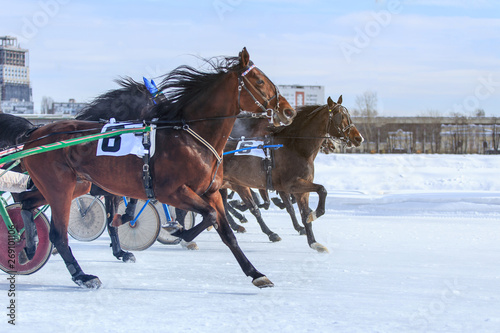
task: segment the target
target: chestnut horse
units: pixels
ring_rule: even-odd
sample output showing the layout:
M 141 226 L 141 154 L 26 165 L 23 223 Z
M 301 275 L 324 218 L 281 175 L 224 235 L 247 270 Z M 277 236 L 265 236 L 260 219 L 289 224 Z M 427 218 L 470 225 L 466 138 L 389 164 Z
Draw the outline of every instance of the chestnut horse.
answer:
M 296 198 L 304 226 L 309 246 L 320 252 L 326 252 L 327 248 L 316 242 L 312 229 L 311 222 L 325 213 L 326 190 L 322 185 L 314 183 L 314 161 L 327 135 L 342 140 L 347 147 L 359 146 L 364 139 L 352 123 L 348 110 L 342 104 L 342 96 L 340 96 L 336 104 L 329 96 L 327 105 L 304 106 L 298 109 L 296 118 L 290 126 L 260 131 L 248 131 L 248 127 L 239 127 L 237 122 L 234 127 L 231 138 L 226 145 L 225 151 L 235 150 L 239 137 L 262 136 L 272 134 L 274 144 L 284 145 L 274 152 L 274 167 L 271 172 L 272 178 L 272 187 L 276 190 L 287 207 L 291 207 L 290 194 Z M 250 188 L 254 188 L 262 190 L 268 189 L 268 182 L 266 172 L 262 166 L 262 160 L 253 156 L 239 156 L 228 154 L 224 160 L 224 188 L 230 188 L 237 192 L 250 211 L 256 218 L 263 232 L 267 234 L 271 241 L 277 241 L 281 240 L 277 234 L 271 231 L 262 218 L 260 211 L 252 196 Z M 316 192 L 320 198 L 315 212 L 309 208 L 309 192 Z M 295 228 L 300 231 L 301 226 L 292 219 Z
M 212 61 L 213 71 L 205 72 L 186 66 L 182 66 L 171 72 L 163 81 L 160 87 L 166 98 L 157 100 L 155 105 L 144 110 L 141 119 L 158 125 L 156 136 L 156 151 L 148 166 L 142 160 L 133 155 L 119 156 L 96 156 L 97 142 L 78 145 L 24 158 L 23 163 L 37 187 L 51 206 L 52 214 L 50 237 L 64 261 L 75 283 L 88 288 L 97 288 L 102 284 L 96 276 L 85 274 L 74 257 L 68 244 L 67 228 L 71 201 L 78 179 L 88 181 L 87 192 L 91 182 L 111 193 L 141 199 L 148 199 L 148 189 L 144 187 L 143 170 L 150 169 L 152 190 L 158 201 L 199 213 L 204 219 L 192 229 L 182 231 L 179 236 L 188 242 L 208 227 L 214 225 L 222 240 L 230 249 L 246 275 L 252 277 L 253 284 L 260 288 L 273 286 L 272 282 L 252 265 L 241 250 L 225 216 L 224 205 L 219 190 L 223 181 L 223 173 L 220 165 L 222 153 L 237 115 L 243 112 L 272 114 L 274 123 L 290 124 L 296 112 L 288 103 L 278 103 L 278 89 L 251 61 L 245 47 L 238 57 Z M 98 132 L 103 126 L 92 122 L 74 120 L 57 122 L 37 129 L 30 136 L 31 141 L 25 144 L 25 149 Z
M 21 117 L 9 114 L 0 114 L 0 149 L 21 144 L 26 140 L 25 134 L 37 127 L 26 119 Z M 114 210 L 118 203 L 115 197 L 104 191 L 100 192 L 98 188 L 92 194 L 96 192 L 105 196 L 105 204 L 107 212 L 111 213 L 108 217 L 107 229 L 110 236 L 112 253 L 116 258 L 125 262 L 135 262 L 135 257 L 132 253 L 122 250 L 119 241 L 117 229 L 110 224 L 113 218 Z M 29 225 L 34 226 L 34 220 L 33 209 L 45 204 L 46 202 L 42 195 L 37 189 L 21 193 L 12 193 L 15 202 L 21 203 L 21 214 L 25 226 Z M 33 240 L 36 234 L 35 228 L 26 227 L 26 240 L 25 257 L 29 260 L 33 259 L 36 249 L 36 245 Z M 22 172 L 20 165 L 13 170 Z M 103 118 L 96 118 L 92 120 L 98 120 Z

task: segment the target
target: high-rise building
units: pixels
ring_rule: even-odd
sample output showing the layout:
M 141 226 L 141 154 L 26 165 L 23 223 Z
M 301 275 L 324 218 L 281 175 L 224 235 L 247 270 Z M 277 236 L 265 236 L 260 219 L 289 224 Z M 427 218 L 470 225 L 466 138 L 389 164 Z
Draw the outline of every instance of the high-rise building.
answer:
M 0 96 L 1 110 L 6 113 L 33 113 L 32 90 L 30 84 L 28 59 L 28 49 L 23 49 L 18 45 L 17 38 L 3 35 L 0 39 Z

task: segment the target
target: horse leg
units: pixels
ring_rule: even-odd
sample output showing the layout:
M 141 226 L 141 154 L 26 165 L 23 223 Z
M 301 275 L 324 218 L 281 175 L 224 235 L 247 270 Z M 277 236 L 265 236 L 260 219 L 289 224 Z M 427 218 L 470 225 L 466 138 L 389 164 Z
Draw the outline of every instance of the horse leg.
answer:
M 257 205 L 254 201 L 250 190 L 248 187 L 238 186 L 233 186 L 233 189 L 237 191 L 247 207 L 249 207 L 250 212 L 254 215 L 261 228 L 262 232 L 268 235 L 270 241 L 275 242 L 282 241 L 279 235 L 271 231 L 264 221 L 262 217 L 259 209 Z
M 203 218 L 201 222 L 190 229 L 180 229 L 171 233 L 172 236 L 180 238 L 187 242 L 191 241 L 207 228 L 212 226 L 217 227 L 216 211 L 206 202 L 206 199 L 201 197 L 184 184 L 177 192 L 178 201 L 176 204 L 176 208 L 193 211 L 200 214 Z
M 258 271 L 256 269 L 246 257 L 238 244 L 235 236 L 230 227 L 225 214 L 224 204 L 219 192 L 215 192 L 210 198 L 217 210 L 217 220 L 218 226 L 217 231 L 221 239 L 229 248 L 235 257 L 244 273 L 253 278 L 252 283 L 259 288 L 271 287 L 275 286 L 267 277 Z
M 58 223 L 55 219 L 51 219 L 51 226 L 49 236 L 50 241 L 52 242 L 63 259 L 67 268 L 71 275 L 73 280 L 77 285 L 91 289 L 96 289 L 101 286 L 101 282 L 97 276 L 85 274 L 79 265 L 77 261 L 73 255 L 71 249 L 68 244 L 67 231 L 67 226 L 66 229 L 66 234 L 58 228 Z
M 307 222 L 309 217 L 311 213 L 311 209 L 309 207 L 309 193 L 307 192 L 293 195 L 296 197 L 300 213 L 301 213 L 302 221 L 304 225 L 309 246 L 313 249 L 319 252 L 328 252 L 327 248 L 321 244 L 316 242 L 314 234 L 312 228 L 312 223 Z
M 26 244 L 24 250 L 19 253 L 19 263 L 22 265 L 33 259 L 36 251 L 37 245 L 39 241 L 33 214 L 33 210 L 29 210 L 21 209 L 21 216 L 24 224 Z
M 233 230 L 239 233 L 245 233 L 246 229 L 234 221 L 233 216 L 240 220 L 240 222 L 248 222 L 248 221 L 245 216 L 244 216 L 238 212 L 226 201 L 225 203 L 226 215 L 228 222 Z
M 227 206 L 227 211 L 228 211 L 242 223 L 247 223 L 248 221 L 246 217 L 235 209 L 228 201 Z M 234 227 L 233 230 L 235 230 Z
M 133 253 L 125 251 L 121 248 L 118 233 L 118 229 L 112 225 L 113 219 L 117 209 L 119 201 L 122 197 L 115 196 L 105 195 L 105 206 L 107 214 L 107 227 L 111 242 L 110 246 L 113 254 L 117 259 L 127 263 L 135 263 L 136 259 Z M 134 216 L 134 212 L 132 212 L 132 219 Z M 135 206 L 134 209 L 135 212 Z
M 280 191 L 278 191 L 278 193 L 286 209 L 292 220 L 292 223 L 296 231 L 298 231 L 300 235 L 306 235 L 305 228 L 299 224 L 295 213 L 295 210 L 292 203 L 290 198 L 290 194 Z
M 231 215 L 231 214 L 240 220 L 241 223 L 248 222 L 246 218 L 243 215 L 236 211 L 228 201 L 229 196 L 228 195 L 228 190 L 226 189 L 220 189 L 219 191 L 221 195 L 224 204 L 225 212 L 226 216 L 231 227 L 231 228 L 239 233 L 245 233 L 246 229 L 242 226 L 236 223 Z M 233 191 L 231 195 L 234 195 L 234 191 Z
M 185 219 L 188 213 L 188 211 L 177 208 L 175 208 L 176 217 L 176 221 L 185 229 Z M 199 249 L 196 243 L 197 242 L 190 241 L 192 242 L 187 242 L 183 240 L 181 240 L 181 246 L 189 250 L 197 250 Z
M 24 250 L 19 253 L 19 263 L 22 264 L 26 263 L 34 257 L 38 241 L 38 237 L 36 227 L 34 220 L 33 209 L 46 203 L 46 202 L 41 193 L 37 190 L 25 192 L 16 195 L 16 201 L 21 202 L 21 217 L 22 217 L 25 229 L 26 241 L 26 246 Z
M 319 197 L 318 205 L 315 211 L 310 211 L 309 207 L 306 208 L 309 210 L 308 216 L 306 220 L 308 224 L 321 216 L 325 214 L 325 208 L 327 193 L 326 189 L 322 185 L 313 183 L 313 182 L 303 179 L 298 179 L 293 185 L 289 187 L 288 193 L 301 193 L 316 192 Z
M 101 286 L 101 282 L 97 276 L 85 274 L 73 255 L 68 243 L 68 224 L 73 190 L 75 186 L 75 181 L 71 182 L 66 180 L 71 179 L 71 175 L 59 175 L 61 179 L 65 179 L 64 183 L 59 182 L 49 179 L 44 180 L 46 184 L 53 183 L 50 185 L 60 190 L 48 192 L 43 190 L 44 187 L 38 186 L 40 190 L 51 206 L 52 216 L 49 237 L 50 241 L 52 242 L 63 259 L 67 268 L 71 275 L 73 280 L 77 285 L 93 289 L 97 289 Z
M 133 198 L 130 198 L 127 206 L 126 207 L 125 213 L 121 216 L 121 220 L 122 224 L 133 220 L 135 216 L 136 205 L 137 205 L 138 200 Z
M 263 208 L 266 210 L 268 210 L 270 206 L 270 200 L 269 196 L 268 191 L 263 189 L 259 189 L 259 192 L 261 196 L 264 201 L 264 203 L 260 205 L 259 204 L 259 208 Z
M 327 192 L 324 186 L 317 184 L 313 184 L 316 188 L 316 193 L 318 194 L 319 198 L 318 204 L 316 209 L 308 218 L 307 222 L 309 223 L 313 221 L 323 215 L 324 215 L 326 202 Z

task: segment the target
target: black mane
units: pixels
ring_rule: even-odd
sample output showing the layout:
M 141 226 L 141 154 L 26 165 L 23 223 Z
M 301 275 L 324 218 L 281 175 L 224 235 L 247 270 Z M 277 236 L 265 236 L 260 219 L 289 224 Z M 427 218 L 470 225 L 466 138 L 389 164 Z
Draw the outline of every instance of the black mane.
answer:
M 208 92 L 209 88 L 224 75 L 230 72 L 242 70 L 238 57 L 218 57 L 209 59 L 202 59 L 209 68 L 205 71 L 188 66 L 179 66 L 171 72 L 165 75 L 158 88 L 167 97 L 162 101 L 154 105 L 152 97 L 144 84 L 127 77 L 116 81 L 122 88 L 109 91 L 99 96 L 77 114 L 76 119 L 83 120 L 97 121 L 104 119 L 114 118 L 118 120 L 150 120 L 154 118 L 175 121 L 183 119 L 183 111 L 186 105 Z
M 122 88 L 109 91 L 97 97 L 87 106 L 76 115 L 76 119 L 81 120 L 97 121 L 104 119 L 116 118 L 118 120 L 136 120 L 143 119 L 141 115 L 143 111 L 150 108 L 153 104 L 151 96 L 144 84 L 137 82 L 132 79 L 127 77 L 116 81 Z
M 209 59 L 202 59 L 209 68 L 207 71 L 196 69 L 190 66 L 184 65 L 178 67 L 166 75 L 165 79 L 160 83 L 159 88 L 164 94 L 167 99 L 155 105 L 149 110 L 145 114 L 147 118 L 152 118 L 156 117 L 165 120 L 179 120 L 183 118 L 183 111 L 187 105 L 209 93 L 209 88 L 213 86 L 218 80 L 226 74 L 232 72 L 239 72 L 243 70 L 238 57 L 217 57 Z
M 0 113 L 0 149 L 4 148 L 18 144 L 23 143 L 26 139 L 24 135 L 30 130 L 35 128 L 35 125 L 28 120 L 22 117 L 16 116 L 9 114 Z

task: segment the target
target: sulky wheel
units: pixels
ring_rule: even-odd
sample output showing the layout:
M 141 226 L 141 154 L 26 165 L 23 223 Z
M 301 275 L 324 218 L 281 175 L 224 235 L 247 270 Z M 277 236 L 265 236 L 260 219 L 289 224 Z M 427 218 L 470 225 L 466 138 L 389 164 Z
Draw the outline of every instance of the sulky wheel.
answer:
M 6 206 L 7 211 L 15 229 L 22 234 L 20 241 L 15 241 L 7 235 L 13 235 L 9 231 L 2 217 L 0 217 L 0 251 L 0 269 L 9 274 L 27 275 L 35 272 L 42 268 L 48 260 L 52 251 L 52 244 L 49 239 L 50 222 L 43 212 L 42 212 L 34 219 L 39 240 L 34 257 L 22 266 L 19 262 L 19 258 L 20 252 L 24 250 L 25 244 L 24 223 L 21 214 L 21 205 L 17 203 Z M 36 209 L 33 211 L 34 217 L 38 214 L 40 210 Z
M 150 247 L 157 239 L 160 229 L 160 219 L 157 211 L 152 203 L 142 200 L 138 200 L 134 220 L 126 223 L 118 227 L 118 235 L 122 249 L 130 251 L 141 251 Z M 124 214 L 126 209 L 125 203 L 122 199 L 118 206 L 117 214 Z
M 104 205 L 98 197 L 87 194 L 85 194 L 73 200 L 71 206 L 68 229 L 68 233 L 75 239 L 81 241 L 92 241 L 100 237 L 106 227 L 107 218 L 106 217 L 106 210 Z
M 182 241 L 179 237 L 175 237 L 170 234 L 166 227 L 163 226 L 167 224 L 167 219 L 163 204 L 156 202 L 155 205 L 156 208 L 159 213 L 162 227 L 161 229 L 157 239 L 160 243 L 168 245 L 174 245 L 178 244 Z M 190 229 L 194 226 L 195 222 L 195 212 L 188 212 L 185 218 L 184 226 L 185 230 Z M 166 205 L 170 215 L 173 222 L 176 218 L 175 208 L 172 206 Z

